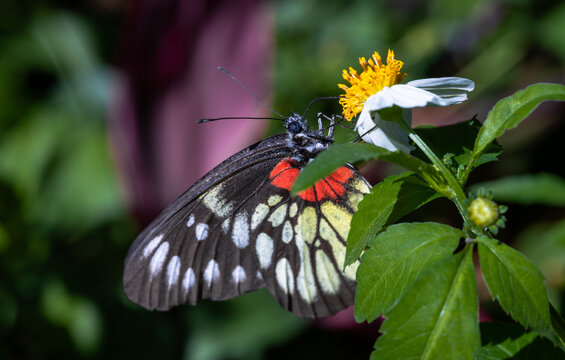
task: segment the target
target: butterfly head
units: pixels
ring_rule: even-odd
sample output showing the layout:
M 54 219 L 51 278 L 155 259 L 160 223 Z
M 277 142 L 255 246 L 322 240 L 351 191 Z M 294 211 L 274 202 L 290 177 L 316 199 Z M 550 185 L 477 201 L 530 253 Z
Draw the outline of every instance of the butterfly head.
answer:
M 308 128 L 306 123 L 303 118 L 299 115 L 295 113 L 292 113 L 285 121 L 285 125 L 287 130 L 291 135 L 295 135 L 301 133 L 306 129 Z
M 289 138 L 289 146 L 294 149 L 295 154 L 294 159 L 300 162 L 308 162 L 313 159 L 316 155 L 329 147 L 333 142 L 333 137 L 324 135 L 323 129 L 315 130 L 310 129 L 303 117 L 293 112 L 289 117 L 285 119 L 285 125 Z

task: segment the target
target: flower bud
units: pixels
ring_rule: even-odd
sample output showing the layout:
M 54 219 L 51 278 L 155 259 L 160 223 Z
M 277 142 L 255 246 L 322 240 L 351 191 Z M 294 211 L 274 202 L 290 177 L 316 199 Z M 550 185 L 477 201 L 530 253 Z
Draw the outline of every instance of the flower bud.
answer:
M 499 218 L 499 212 L 498 205 L 493 201 L 489 199 L 481 197 L 477 197 L 477 198 L 473 200 L 468 208 L 469 216 L 470 220 L 476 225 L 482 228 L 484 227 L 488 227 L 495 224 Z

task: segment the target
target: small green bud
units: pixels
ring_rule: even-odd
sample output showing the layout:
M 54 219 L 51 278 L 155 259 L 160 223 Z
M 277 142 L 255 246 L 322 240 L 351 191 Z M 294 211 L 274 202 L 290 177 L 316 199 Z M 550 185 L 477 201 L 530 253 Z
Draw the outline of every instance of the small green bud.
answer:
M 478 197 L 470 203 L 468 208 L 469 216 L 470 220 L 476 225 L 482 228 L 489 227 L 497 222 L 499 218 L 499 209 L 497 204 L 493 201 L 487 198 Z

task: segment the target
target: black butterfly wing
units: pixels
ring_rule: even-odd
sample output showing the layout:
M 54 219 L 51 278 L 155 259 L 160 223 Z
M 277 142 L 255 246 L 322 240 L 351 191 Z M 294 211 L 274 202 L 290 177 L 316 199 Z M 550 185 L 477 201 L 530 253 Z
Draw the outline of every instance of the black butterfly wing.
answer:
M 301 166 L 292 162 L 287 135 L 278 135 L 262 141 L 232 156 L 206 175 L 174 202 L 136 239 L 126 258 L 124 277 L 124 291 L 130 300 L 149 309 L 165 310 L 182 303 L 195 304 L 199 298 L 223 300 L 266 286 L 282 306 L 303 317 L 318 317 L 330 315 L 352 304 L 354 299 L 354 265 L 345 274 L 341 271 L 345 255 L 345 245 L 351 217 L 364 193 L 369 191 L 368 184 L 353 167 L 344 167 L 306 192 L 291 198 L 289 190 Z
M 345 255 L 347 235 L 349 231 L 351 218 L 364 194 L 370 191 L 369 183 L 350 165 L 341 168 L 305 193 L 290 198 L 288 191 L 284 189 L 286 180 L 292 182 L 297 171 L 279 184 L 282 188 L 274 186 L 276 177 L 285 177 L 285 173 L 295 171 L 293 166 L 279 166 L 284 160 L 276 166 L 283 170 L 271 172 L 271 192 L 260 192 L 254 213 L 264 213 L 254 236 L 256 240 L 255 246 L 260 270 L 271 293 L 283 307 L 302 317 L 315 318 L 331 315 L 353 304 L 356 281 L 354 281 L 357 264 L 352 265 L 342 272 Z
M 126 257 L 123 280 L 124 292 L 131 301 L 149 309 L 165 310 L 182 303 L 196 304 L 198 298 L 224 300 L 264 286 L 261 274 L 257 272 L 255 256 L 246 243 L 250 238 L 243 235 L 243 229 L 234 237 L 232 219 L 240 219 L 236 226 L 242 226 L 246 210 L 241 208 L 266 180 L 270 170 L 283 158 L 289 154 L 288 136 L 283 134 L 265 139 L 237 153 L 220 164 L 197 182 L 171 204 L 139 235 L 130 248 Z

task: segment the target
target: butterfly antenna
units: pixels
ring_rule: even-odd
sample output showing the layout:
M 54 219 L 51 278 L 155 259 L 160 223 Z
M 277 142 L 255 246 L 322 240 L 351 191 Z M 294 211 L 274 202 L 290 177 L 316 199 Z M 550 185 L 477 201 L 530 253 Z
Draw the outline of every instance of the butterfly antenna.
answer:
M 221 66 L 217 69 L 223 72 L 231 78 L 240 86 L 244 89 L 260 102 L 263 105 L 272 112 L 282 118 L 284 118 L 284 116 L 277 112 L 266 104 L 263 100 L 254 93 L 248 88 L 238 79 L 226 69 Z
M 340 97 L 338 96 L 332 96 L 330 97 L 322 97 L 314 98 L 309 104 L 303 114 L 302 117 L 303 119 L 306 115 L 306 114 L 313 103 L 319 100 L 332 99 L 336 99 Z
M 350 142 L 353 143 L 362 140 L 362 138 L 366 135 L 370 133 L 378 127 L 376 124 L 375 126 L 370 129 L 362 134 L 361 134 L 357 137 Z
M 198 124 L 203 123 L 220 120 L 244 119 L 251 119 L 256 120 L 254 119 L 261 120 L 274 120 L 283 121 L 285 120 L 281 118 L 267 117 L 248 117 L 244 116 L 246 117 L 229 117 L 209 118 L 203 118 L 197 121 Z

